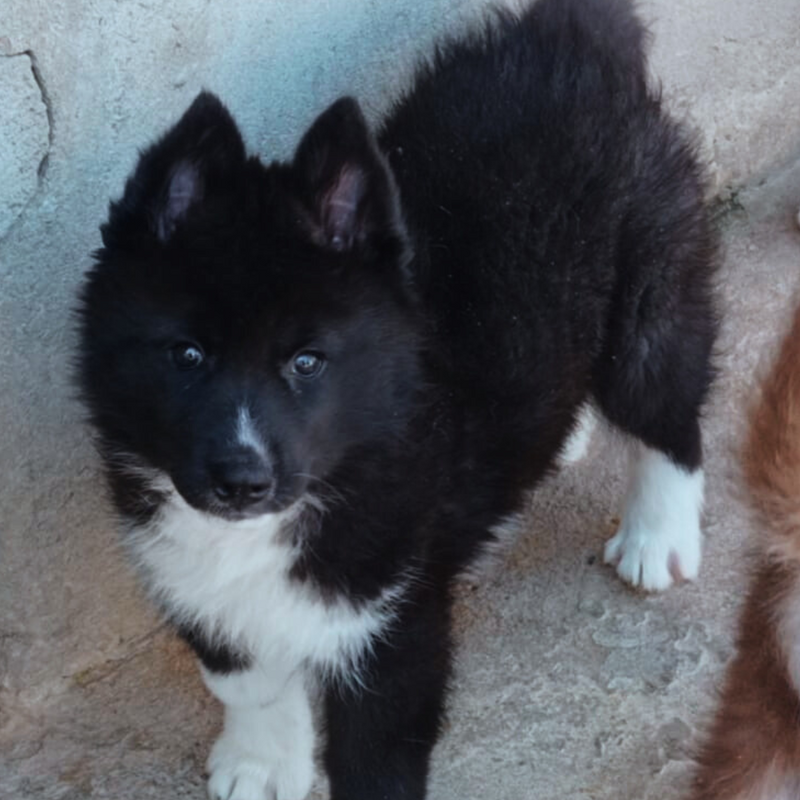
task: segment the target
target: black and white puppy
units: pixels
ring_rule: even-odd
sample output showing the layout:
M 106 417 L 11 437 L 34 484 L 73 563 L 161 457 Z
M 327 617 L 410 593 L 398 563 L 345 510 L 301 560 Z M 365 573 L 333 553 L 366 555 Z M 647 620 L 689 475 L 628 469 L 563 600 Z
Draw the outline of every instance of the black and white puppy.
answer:
M 81 295 L 80 383 L 130 549 L 154 598 L 199 656 L 204 680 L 225 706 L 225 724 L 208 760 L 210 795 L 227 800 L 302 800 L 312 784 L 315 729 L 310 696 L 322 692 L 322 756 L 334 800 L 424 798 L 430 754 L 439 732 L 451 659 L 450 611 L 452 582 L 519 516 L 527 492 L 555 464 L 587 403 L 638 442 L 639 454 L 621 527 L 605 551 L 624 579 L 649 591 L 698 574 L 703 483 L 699 415 L 713 375 L 710 359 L 716 328 L 712 288 L 717 243 L 705 208 L 702 170 L 684 130 L 667 116 L 646 78 L 645 32 L 626 0 L 542 0 L 520 15 L 496 12 L 478 32 L 442 45 L 374 133 L 353 99 L 342 98 L 321 114 L 302 139 L 292 162 L 266 165 L 247 155 L 234 121 L 216 98 L 204 92 L 167 134 L 145 151 L 102 230 L 103 244 Z

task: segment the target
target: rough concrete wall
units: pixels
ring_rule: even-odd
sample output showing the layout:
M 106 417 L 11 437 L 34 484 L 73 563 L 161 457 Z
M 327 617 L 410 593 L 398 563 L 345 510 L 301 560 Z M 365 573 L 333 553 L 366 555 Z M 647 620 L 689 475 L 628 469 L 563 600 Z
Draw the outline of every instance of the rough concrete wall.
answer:
M 13 739 L 14 732 L 45 718 L 49 707 L 71 687 L 96 678 L 96 668 L 134 657 L 155 624 L 119 556 L 86 429 L 67 377 L 73 342 L 70 308 L 90 252 L 99 245 L 98 229 L 110 197 L 118 195 L 140 147 L 176 118 L 202 86 L 220 93 L 238 120 L 250 148 L 268 158 L 287 156 L 313 115 L 342 92 L 355 93 L 374 118 L 407 78 L 414 59 L 438 33 L 458 27 L 474 17 L 485 0 L 181 0 L 169 3 L 122 0 L 0 0 L 0 484 L 0 735 Z M 740 185 L 787 157 L 800 138 L 800 5 L 794 0 L 649 0 L 641 5 L 655 32 L 653 64 L 671 104 L 701 128 L 718 189 Z

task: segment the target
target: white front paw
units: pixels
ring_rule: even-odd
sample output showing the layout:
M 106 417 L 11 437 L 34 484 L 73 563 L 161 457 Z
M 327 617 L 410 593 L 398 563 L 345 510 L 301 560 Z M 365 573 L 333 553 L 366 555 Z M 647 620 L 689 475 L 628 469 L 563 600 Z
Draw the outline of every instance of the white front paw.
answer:
M 209 774 L 208 793 L 211 800 L 303 800 L 310 791 L 313 778 L 313 764 L 311 759 L 303 759 L 300 755 L 287 752 L 259 756 L 248 748 L 222 735 L 212 749 L 207 764 Z
M 208 768 L 210 775 L 208 782 L 208 793 L 211 800 L 275 800 L 275 792 L 269 781 L 270 771 L 268 767 L 251 758 L 243 757 L 240 761 L 228 763 L 221 763 L 213 767 L 209 759 Z

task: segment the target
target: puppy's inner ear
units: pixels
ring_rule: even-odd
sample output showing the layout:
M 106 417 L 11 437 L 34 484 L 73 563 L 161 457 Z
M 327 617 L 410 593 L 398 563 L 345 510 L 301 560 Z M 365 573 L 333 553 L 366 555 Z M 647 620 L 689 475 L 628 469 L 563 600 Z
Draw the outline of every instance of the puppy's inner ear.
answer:
M 201 92 L 180 119 L 160 138 L 141 154 L 134 172 L 129 178 L 122 198 L 111 204 L 108 222 L 102 226 L 103 243 L 108 247 L 139 248 L 142 242 L 153 239 L 163 244 L 172 239 L 182 224 L 202 207 L 229 196 L 239 180 L 246 158 L 244 144 L 235 122 L 221 101 L 210 92 Z
M 160 241 L 165 242 L 170 238 L 175 229 L 177 223 L 184 218 L 192 206 L 199 202 L 202 198 L 204 189 L 202 176 L 197 166 L 185 161 L 180 161 L 174 168 L 168 180 L 164 198 L 157 212 L 156 223 L 156 231 Z
M 351 98 L 341 98 L 321 114 L 306 133 L 297 150 L 293 165 L 299 180 L 301 218 L 307 233 L 316 244 L 339 252 L 348 251 L 360 246 L 380 248 L 386 242 L 404 239 L 404 230 L 399 211 L 399 201 L 391 172 L 372 135 L 356 101 Z
M 365 193 L 365 177 L 362 171 L 353 165 L 346 165 L 340 171 L 337 178 L 322 200 L 323 241 L 333 249 L 340 252 L 350 249 L 353 245 L 358 227 L 358 212 Z

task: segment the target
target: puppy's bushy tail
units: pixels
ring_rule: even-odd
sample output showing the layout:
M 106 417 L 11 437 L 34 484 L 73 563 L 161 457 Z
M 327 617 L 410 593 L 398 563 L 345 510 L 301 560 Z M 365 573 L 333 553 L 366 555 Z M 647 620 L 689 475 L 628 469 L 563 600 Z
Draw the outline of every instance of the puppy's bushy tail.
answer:
M 530 24 L 544 41 L 556 41 L 562 39 L 570 50 L 586 55 L 591 53 L 602 61 L 605 79 L 625 77 L 638 82 L 646 79 L 646 62 L 651 36 L 636 10 L 636 5 L 630 0 L 538 0 L 523 15 L 521 22 Z
M 743 466 L 753 505 L 760 518 L 766 552 L 773 559 L 800 567 L 800 308 L 797 309 L 790 332 L 783 343 L 770 373 L 762 386 L 761 395 L 752 413 L 749 436 L 744 453 Z

